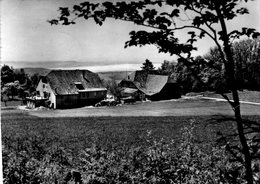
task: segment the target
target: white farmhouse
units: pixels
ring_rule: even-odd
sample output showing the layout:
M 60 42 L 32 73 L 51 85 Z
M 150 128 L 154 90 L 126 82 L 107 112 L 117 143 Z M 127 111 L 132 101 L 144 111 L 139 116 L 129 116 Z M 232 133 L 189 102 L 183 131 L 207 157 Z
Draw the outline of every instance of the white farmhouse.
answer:
M 98 75 L 90 71 L 86 70 L 53 70 L 46 76 L 41 78 L 36 89 L 37 95 L 35 99 L 27 99 L 29 106 L 36 107 L 40 105 L 36 103 L 42 103 L 44 100 L 44 104 L 52 108 L 57 109 L 70 108 L 84 106 L 88 105 L 92 105 L 104 99 L 107 93 L 107 89 L 103 87 L 101 80 Z

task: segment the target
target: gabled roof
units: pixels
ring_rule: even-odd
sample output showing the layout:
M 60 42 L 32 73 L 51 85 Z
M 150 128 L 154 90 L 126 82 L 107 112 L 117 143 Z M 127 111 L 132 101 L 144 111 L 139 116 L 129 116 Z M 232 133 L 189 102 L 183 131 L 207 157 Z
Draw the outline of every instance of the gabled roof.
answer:
M 139 82 L 135 83 L 137 88 L 147 95 L 149 95 L 150 96 L 160 92 L 167 83 L 169 78 L 168 76 L 160 75 L 154 75 L 148 74 L 148 75 L 146 79 L 145 84 L 141 86 Z
M 120 87 L 134 88 L 138 89 L 148 96 L 151 96 L 160 92 L 167 83 L 175 83 L 175 81 L 171 79 L 168 75 L 158 75 L 157 76 L 156 71 L 151 71 L 153 72 L 149 73 L 146 71 L 135 71 L 128 76 L 128 80 L 122 80 L 120 84 L 122 86 Z
M 50 85 L 51 88 L 56 95 L 77 94 L 79 90 L 76 85 L 77 84 L 81 83 L 84 88 L 84 90 L 96 88 L 103 88 L 103 86 L 101 80 L 98 75 L 90 71 L 86 70 L 52 70 L 46 77 L 47 80 Z

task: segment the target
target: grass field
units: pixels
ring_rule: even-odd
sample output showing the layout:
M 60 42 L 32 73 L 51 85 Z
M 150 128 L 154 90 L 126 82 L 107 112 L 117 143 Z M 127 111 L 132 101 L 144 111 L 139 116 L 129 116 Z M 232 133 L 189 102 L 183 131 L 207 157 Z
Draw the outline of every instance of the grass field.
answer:
M 221 119 L 231 117 L 221 116 L 196 116 L 192 117 L 188 116 L 178 117 L 78 117 L 72 118 L 68 117 L 54 118 L 42 118 L 31 116 L 23 112 L 15 110 L 5 110 L 2 114 L 2 137 L 3 145 L 6 146 L 18 147 L 23 142 L 34 142 L 47 147 L 55 145 L 61 146 L 67 149 L 75 151 L 75 153 L 82 149 L 90 146 L 94 143 L 108 149 L 118 146 L 124 146 L 128 147 L 135 146 L 144 146 L 147 133 L 147 131 L 152 131 L 152 136 L 156 139 L 175 140 L 177 143 L 180 136 L 180 131 L 183 127 L 188 125 L 193 121 L 195 125 L 195 134 L 197 142 L 210 142 L 215 143 L 216 139 L 216 132 L 221 131 L 227 133 L 235 132 L 235 123 L 231 120 L 221 122 Z M 259 121 L 260 116 L 250 116 L 249 118 L 253 120 Z
M 6 102 L 6 106 L 5 105 L 5 104 L 2 100 L 1 103 L 1 107 L 14 107 L 21 105 L 22 105 L 22 103 L 21 99 L 15 98 L 17 99 L 10 100 Z
M 125 116 L 127 117 L 132 116 L 136 117 L 145 116 L 200 116 L 225 115 L 233 116 L 233 112 L 230 106 L 227 102 L 219 102 L 214 100 L 202 99 L 178 99 L 174 100 L 166 101 L 151 102 L 147 102 L 143 103 L 139 102 L 135 104 L 111 107 L 99 107 L 95 108 L 91 107 L 86 107 L 74 109 L 54 110 L 37 111 L 33 110 L 27 110 L 32 115 L 40 117 L 89 117 L 96 116 L 94 117 L 110 116 L 115 117 Z M 242 115 L 260 115 L 260 105 L 241 104 L 241 109 Z
M 159 169 L 161 173 L 168 173 L 169 175 L 158 175 L 158 181 L 182 174 L 188 178 L 196 176 L 201 181 L 202 179 L 215 181 L 227 173 L 233 172 L 233 167 L 230 167 L 229 155 L 224 149 L 223 142 L 216 141 L 220 138 L 219 132 L 225 135 L 236 134 L 236 124 L 231 116 L 224 115 L 192 116 L 150 116 L 130 117 L 124 116 L 104 117 L 41 117 L 33 116 L 27 111 L 4 108 L 1 112 L 2 149 L 3 157 L 3 174 L 5 183 L 54 183 L 66 181 L 70 173 L 77 172 L 82 178 L 84 183 L 126 183 L 125 180 L 132 181 L 132 177 L 138 183 L 150 183 L 142 180 L 150 181 L 156 174 Z M 243 118 L 259 123 L 260 115 L 256 116 L 244 116 Z M 219 171 L 219 167 L 226 172 L 220 176 L 214 174 Z M 191 168 L 196 169 L 188 175 L 184 173 Z M 240 174 L 236 183 L 242 183 Z M 183 132 L 186 126 L 185 132 L 193 132 L 184 136 Z M 178 178 L 173 178 L 178 183 L 183 183 Z M 232 143 L 232 137 L 227 140 Z M 149 175 L 152 170 L 155 174 Z M 58 112 L 56 111 L 49 111 L 52 113 Z M 153 108 L 155 104 L 150 104 Z

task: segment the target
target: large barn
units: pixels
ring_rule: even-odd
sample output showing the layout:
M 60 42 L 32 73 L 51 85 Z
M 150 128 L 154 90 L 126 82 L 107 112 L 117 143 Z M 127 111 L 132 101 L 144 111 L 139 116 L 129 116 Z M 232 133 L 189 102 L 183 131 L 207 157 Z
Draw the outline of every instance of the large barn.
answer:
M 121 93 L 123 97 L 130 96 L 144 96 L 149 99 L 152 100 L 162 100 L 169 99 L 178 98 L 181 96 L 180 89 L 179 85 L 174 81 L 170 79 L 171 78 L 167 75 L 162 75 L 150 74 L 144 71 L 136 71 L 129 75 L 127 80 L 122 80 L 120 84 L 119 84 L 121 88 Z
M 36 89 L 38 99 L 46 99 L 45 104 L 47 103 L 49 107 L 56 109 L 70 108 L 84 106 L 88 105 L 92 105 L 104 99 L 107 93 L 107 89 L 103 87 L 101 80 L 98 75 L 90 71 L 86 70 L 53 70 L 46 76 L 41 78 Z

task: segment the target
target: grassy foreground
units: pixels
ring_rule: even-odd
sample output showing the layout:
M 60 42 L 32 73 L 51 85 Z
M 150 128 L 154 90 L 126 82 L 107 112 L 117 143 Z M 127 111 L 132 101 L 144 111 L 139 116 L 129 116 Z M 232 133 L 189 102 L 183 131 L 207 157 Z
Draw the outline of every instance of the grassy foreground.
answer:
M 83 148 L 96 144 L 106 148 L 110 149 L 116 146 L 124 146 L 128 147 L 133 146 L 144 146 L 144 139 L 147 135 L 147 131 L 151 131 L 151 135 L 156 139 L 161 139 L 178 141 L 180 137 L 180 130 L 184 127 L 190 124 L 190 122 L 194 122 L 195 126 L 195 137 L 198 142 L 210 142 L 214 143 L 216 140 L 216 133 L 220 131 L 226 134 L 235 132 L 235 124 L 231 117 L 213 116 L 161 117 L 78 117 L 72 118 L 68 117 L 58 118 L 42 118 L 31 116 L 22 112 L 14 112 L 14 110 L 6 111 L 2 115 L 2 139 L 5 146 L 11 144 L 14 146 L 19 144 L 26 139 L 39 139 L 42 144 L 47 144 L 44 146 L 57 145 L 76 151 L 74 152 L 76 153 Z M 250 119 L 255 120 L 259 120 L 260 116 L 250 116 Z M 222 121 L 224 117 L 227 121 Z
M 235 125 L 231 117 L 214 116 L 150 117 L 118 117 L 50 118 L 42 118 L 31 116 L 23 112 L 15 110 L 4 110 L 1 115 L 2 125 L 3 163 L 4 183 L 86 183 L 90 184 L 121 183 L 214 183 L 241 183 L 245 182 L 243 167 L 237 162 L 231 162 L 227 153 L 222 147 L 216 146 L 217 132 L 221 132 L 225 134 L 235 134 Z M 258 121 L 260 116 L 251 116 L 247 119 Z M 258 176 L 256 182 L 260 181 Z

